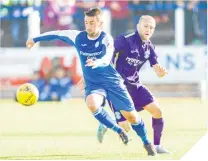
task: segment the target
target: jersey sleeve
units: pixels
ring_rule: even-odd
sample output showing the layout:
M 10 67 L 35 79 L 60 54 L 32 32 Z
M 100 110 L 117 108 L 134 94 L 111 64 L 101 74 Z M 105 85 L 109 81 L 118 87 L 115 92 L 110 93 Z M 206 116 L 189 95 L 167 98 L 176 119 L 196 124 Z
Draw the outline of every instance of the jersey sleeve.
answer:
M 151 67 L 156 64 L 158 64 L 158 60 L 157 59 L 158 57 L 155 51 L 155 48 L 151 43 L 150 48 L 150 55 L 149 59 L 150 65 Z
M 75 40 L 77 36 L 80 32 L 81 31 L 75 30 L 56 30 L 58 31 L 54 31 L 46 32 L 42 34 L 41 34 L 37 37 L 33 38 L 33 39 L 35 43 L 41 41 L 46 41 L 57 40 L 55 39 L 61 40 L 67 43 L 68 44 L 73 44 L 71 43 L 75 44 Z
M 125 41 L 126 43 L 125 38 L 124 36 L 119 36 L 121 37 L 116 38 L 114 42 L 115 52 L 114 50 L 115 53 L 123 51 L 125 48 Z
M 104 38 L 103 37 L 102 43 L 105 47 L 106 51 L 105 55 L 100 59 L 97 59 L 96 61 L 96 65 L 97 67 L 101 67 L 108 66 L 110 63 L 113 55 L 114 49 L 114 42 L 112 36 L 111 36 L 107 34 Z
M 114 40 L 114 48 L 115 48 L 112 60 L 112 62 L 114 65 L 115 67 L 115 64 L 119 56 L 122 52 L 124 52 L 126 44 L 125 37 L 124 36 L 120 36 Z

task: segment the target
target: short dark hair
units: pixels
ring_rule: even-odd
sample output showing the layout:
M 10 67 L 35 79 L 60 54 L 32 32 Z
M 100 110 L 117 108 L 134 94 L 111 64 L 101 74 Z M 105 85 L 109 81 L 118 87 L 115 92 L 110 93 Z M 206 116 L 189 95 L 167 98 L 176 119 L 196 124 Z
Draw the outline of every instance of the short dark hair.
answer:
M 102 15 L 102 12 L 100 8 L 93 8 L 89 9 L 89 10 L 85 12 L 85 15 L 91 17 Z

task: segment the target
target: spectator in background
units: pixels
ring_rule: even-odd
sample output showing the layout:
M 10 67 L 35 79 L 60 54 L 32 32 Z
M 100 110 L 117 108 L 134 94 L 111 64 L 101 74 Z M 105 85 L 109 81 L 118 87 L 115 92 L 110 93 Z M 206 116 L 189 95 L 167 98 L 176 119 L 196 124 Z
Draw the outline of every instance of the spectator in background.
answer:
M 47 83 L 45 79 L 43 78 L 41 78 L 40 73 L 39 71 L 35 71 L 32 76 L 30 81 L 28 82 L 36 86 L 39 92 L 39 97 L 40 95 L 39 99 L 42 100 L 41 95 L 43 95 L 43 93 L 44 93 L 46 89 L 45 89 L 47 85 Z
M 203 1 L 197 0 L 198 14 L 200 25 L 200 27 L 203 39 L 203 43 L 206 44 L 207 44 L 207 1 Z
M 153 2 L 149 0 L 132 0 L 128 3 L 130 10 L 131 14 L 131 18 L 133 22 L 133 28 L 136 28 L 138 21 L 139 20 L 141 15 L 149 15 L 153 16 L 152 12 L 151 7 L 147 7 L 153 3 Z M 145 7 L 149 9 L 139 9 L 138 6 L 141 5 L 141 7 Z M 157 24 L 158 20 L 158 19 L 156 18 L 155 20 Z
M 128 26 L 128 20 L 129 16 L 128 1 L 106 1 L 106 6 L 110 9 L 112 18 L 111 29 L 112 35 L 114 38 L 126 32 L 127 32 Z
M 74 16 L 75 21 L 77 28 L 77 30 L 85 30 L 85 27 L 83 21 L 84 23 L 84 13 L 87 9 L 95 7 L 103 8 L 105 5 L 105 1 L 101 0 L 76 0 L 76 12 Z
M 28 14 L 24 12 L 29 6 L 26 0 L 23 0 L 19 1 L 11 1 L 11 5 L 13 6 L 10 11 L 12 16 L 11 26 L 11 30 L 12 36 L 13 46 L 17 47 L 21 47 L 25 46 L 25 42 L 27 39 L 28 33 L 28 29 L 27 20 Z
M 169 20 L 168 12 L 166 8 L 168 7 L 166 6 L 172 4 L 172 3 L 171 1 L 167 1 L 163 0 L 161 1 L 155 1 L 155 6 L 156 12 L 155 10 L 154 14 L 155 12 L 154 17 L 155 18 L 157 23 L 159 23 L 166 24 Z
M 57 21 L 56 14 L 53 8 L 53 1 L 47 0 L 49 1 L 44 1 L 43 6 L 44 6 L 43 17 L 43 24 L 44 30 L 54 30 L 56 29 L 56 25 Z
M 48 100 L 55 101 L 60 101 L 71 98 L 71 88 L 73 84 L 71 78 L 67 74 L 63 68 L 59 67 L 57 67 L 54 71 L 54 75 L 49 81 L 49 89 L 50 91 Z
M 44 16 L 45 14 L 44 21 L 44 26 L 46 30 L 64 30 L 76 28 L 74 26 L 73 20 L 73 16 L 75 12 L 75 0 L 56 0 L 56 1 L 49 0 L 45 3 Z M 66 44 L 62 42 L 58 41 L 54 44 L 56 44 L 59 46 L 66 46 Z
M 194 9 L 195 9 L 197 4 L 197 0 L 184 1 L 182 0 L 177 0 L 177 5 L 185 8 L 184 11 L 184 15 L 185 13 L 184 17 L 185 33 L 185 45 L 192 45 L 197 43 L 198 45 L 198 39 L 196 39 L 200 36 L 198 35 L 197 35 L 196 31 L 194 27 L 195 27 L 195 24 L 198 24 L 197 19 L 194 19 Z

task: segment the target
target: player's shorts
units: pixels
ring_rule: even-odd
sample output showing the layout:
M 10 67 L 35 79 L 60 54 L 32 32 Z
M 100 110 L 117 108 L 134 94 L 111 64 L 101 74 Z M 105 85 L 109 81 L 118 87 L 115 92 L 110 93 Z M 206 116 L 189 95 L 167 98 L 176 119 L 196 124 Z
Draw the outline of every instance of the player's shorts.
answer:
M 103 87 L 96 85 L 91 86 L 87 86 L 85 89 L 85 98 L 89 95 L 95 93 L 102 95 L 107 99 L 112 102 L 115 106 L 115 109 L 118 111 L 122 110 L 127 111 L 131 111 L 135 110 L 135 109 L 133 101 L 128 92 L 126 86 L 122 85 L 107 87 Z
M 128 88 L 128 85 L 127 87 L 130 95 L 134 103 L 135 108 L 137 112 L 144 110 L 144 107 L 149 104 L 155 101 L 155 99 L 151 92 L 144 86 L 143 85 L 138 88 Z M 110 108 L 111 108 L 115 115 L 116 119 L 117 122 L 121 122 L 126 120 L 122 115 L 120 112 L 120 111 L 117 110 L 116 105 L 115 106 L 112 102 L 108 101 L 109 103 Z

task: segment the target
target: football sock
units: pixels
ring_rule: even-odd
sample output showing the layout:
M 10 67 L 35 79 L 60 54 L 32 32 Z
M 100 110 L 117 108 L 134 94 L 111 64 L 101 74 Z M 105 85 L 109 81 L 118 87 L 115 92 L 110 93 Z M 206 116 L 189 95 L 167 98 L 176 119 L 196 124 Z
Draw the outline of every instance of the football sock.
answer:
M 157 118 L 152 118 L 152 125 L 154 132 L 154 145 L 160 145 L 160 144 L 162 133 L 164 126 L 164 122 L 163 118 L 155 119 Z
M 93 114 L 96 119 L 101 123 L 105 125 L 106 127 L 111 129 L 119 134 L 123 131 L 122 130 L 119 126 L 102 107 L 99 107 Z
M 141 120 L 137 122 L 139 123 L 131 124 L 133 129 L 141 139 L 144 144 L 150 144 L 150 142 L 147 136 L 147 132 L 146 128 L 142 119 L 139 119 Z

